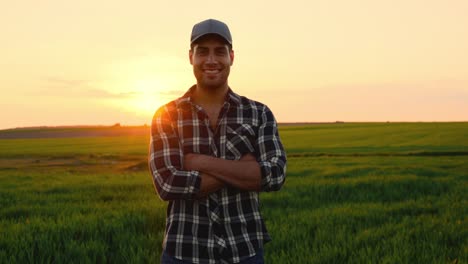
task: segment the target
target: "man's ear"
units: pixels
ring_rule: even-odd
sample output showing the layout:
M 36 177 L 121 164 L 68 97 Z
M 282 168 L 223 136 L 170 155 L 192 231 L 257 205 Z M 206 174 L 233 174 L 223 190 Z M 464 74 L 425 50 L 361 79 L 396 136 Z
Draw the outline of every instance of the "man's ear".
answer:
M 234 61 L 234 50 L 230 50 L 229 54 L 231 61 L 230 65 L 232 66 Z
M 189 56 L 190 64 L 193 65 L 193 51 L 191 48 L 189 51 Z

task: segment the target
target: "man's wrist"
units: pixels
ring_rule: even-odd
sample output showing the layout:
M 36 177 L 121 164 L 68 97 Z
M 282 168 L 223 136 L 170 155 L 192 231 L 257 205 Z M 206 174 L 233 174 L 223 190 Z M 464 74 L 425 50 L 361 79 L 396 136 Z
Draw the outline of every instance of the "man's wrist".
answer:
M 209 163 L 213 157 L 212 157 L 208 155 L 201 154 L 197 154 L 196 161 L 196 165 L 198 169 L 198 171 L 207 173 L 208 171 L 207 164 L 209 164 Z

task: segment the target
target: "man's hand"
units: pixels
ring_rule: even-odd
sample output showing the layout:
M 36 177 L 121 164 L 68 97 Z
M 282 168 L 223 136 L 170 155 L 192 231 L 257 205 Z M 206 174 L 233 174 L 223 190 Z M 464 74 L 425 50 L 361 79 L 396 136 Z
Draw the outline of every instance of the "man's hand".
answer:
M 200 189 L 200 191 L 197 195 L 198 198 L 203 198 L 211 193 L 216 191 L 222 188 L 226 184 L 212 175 L 206 173 L 201 171 L 200 165 L 203 160 L 210 156 L 199 154 L 193 153 L 189 153 L 184 155 L 184 170 L 190 170 L 199 171 L 202 178 Z
M 256 161 L 256 157 L 251 153 L 247 153 L 243 155 L 240 159 L 240 161 Z

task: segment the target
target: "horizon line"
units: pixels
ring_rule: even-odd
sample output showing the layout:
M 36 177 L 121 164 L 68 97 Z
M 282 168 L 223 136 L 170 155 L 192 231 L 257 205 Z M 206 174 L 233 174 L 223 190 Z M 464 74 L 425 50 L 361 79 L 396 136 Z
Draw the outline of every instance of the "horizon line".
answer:
M 342 121 L 339 120 L 335 121 L 309 121 L 287 122 L 277 122 L 278 125 L 297 125 L 320 124 L 333 124 L 356 123 L 464 123 L 468 122 L 468 120 L 436 121 Z M 123 124 L 118 122 L 111 125 L 101 124 L 87 124 L 65 125 L 40 125 L 24 126 L 4 128 L 0 128 L 0 131 L 5 130 L 25 129 L 44 128 L 86 128 L 99 127 L 103 128 L 122 127 L 151 127 L 147 123 L 138 125 L 132 124 Z

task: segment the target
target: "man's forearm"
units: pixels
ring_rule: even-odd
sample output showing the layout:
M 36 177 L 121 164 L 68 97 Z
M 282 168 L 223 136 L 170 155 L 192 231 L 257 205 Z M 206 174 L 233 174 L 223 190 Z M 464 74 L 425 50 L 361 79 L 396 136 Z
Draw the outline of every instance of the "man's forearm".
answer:
M 199 175 L 201 175 L 201 183 L 199 192 L 197 195 L 198 198 L 202 198 L 205 197 L 210 194 L 217 191 L 222 188 L 225 184 L 214 176 L 209 174 L 203 173 L 203 172 Z
M 190 154 L 188 158 L 188 162 L 184 163 L 192 170 L 195 170 L 212 175 L 218 180 L 243 190 L 250 191 L 259 191 L 261 184 L 261 174 L 260 167 L 258 163 L 251 154 L 248 154 L 240 160 L 226 160 L 206 155 L 196 154 Z

